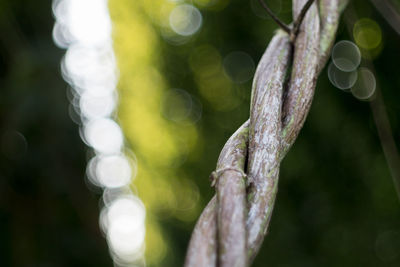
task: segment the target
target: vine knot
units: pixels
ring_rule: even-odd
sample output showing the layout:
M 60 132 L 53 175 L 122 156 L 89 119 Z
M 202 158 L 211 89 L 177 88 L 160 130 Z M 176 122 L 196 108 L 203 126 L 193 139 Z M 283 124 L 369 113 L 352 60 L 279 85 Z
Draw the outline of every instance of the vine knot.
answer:
M 234 167 L 224 167 L 226 168 L 221 168 L 216 170 L 211 173 L 209 177 L 211 182 L 211 187 L 214 187 L 216 184 L 218 177 L 223 173 L 227 171 L 234 171 L 240 173 L 243 178 L 246 178 L 247 176 L 248 175 L 241 170 L 241 169 Z

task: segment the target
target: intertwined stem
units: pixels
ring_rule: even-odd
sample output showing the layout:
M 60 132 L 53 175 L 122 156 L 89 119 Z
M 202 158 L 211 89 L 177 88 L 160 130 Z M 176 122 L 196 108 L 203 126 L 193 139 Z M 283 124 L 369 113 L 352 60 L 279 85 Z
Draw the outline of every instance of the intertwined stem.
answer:
M 256 251 L 262 242 L 271 214 L 277 189 L 277 182 L 279 173 L 279 169 L 281 146 L 281 117 L 283 89 L 286 72 L 290 64 L 291 47 L 289 36 L 284 33 L 278 33 L 272 40 L 260 62 L 254 81 L 252 102 L 250 114 L 249 148 L 248 169 L 249 182 L 251 185 L 248 199 L 250 208 L 247 220 L 248 240 L 248 249 L 251 254 Z
M 263 0 L 259 0 L 260 5 L 261 5 L 273 20 L 277 23 L 280 28 L 288 34 L 292 33 L 290 27 L 281 21 L 272 11 L 269 7 Z
M 230 138 L 224 147 L 219 158 L 214 179 L 217 179 L 216 186 L 218 205 L 218 230 L 219 266 L 224 267 L 247 266 L 246 245 L 246 229 L 245 224 L 247 215 L 246 186 L 244 171 L 248 144 L 248 126 L 245 124 Z
M 312 3 L 294 39 L 283 31 L 278 31 L 272 39 L 257 68 L 253 83 L 250 118 L 228 141 L 221 154 L 217 166 L 217 171 L 212 175 L 216 181 L 217 198 L 213 198 L 204 210 L 197 223 L 189 245 L 185 266 L 248 266 L 252 261 L 259 250 L 269 225 L 276 196 L 280 163 L 299 134 L 310 108 L 318 75 L 325 64 L 334 39 L 338 23 L 340 2 L 344 0 L 319 0 L 320 11 L 329 14 L 321 17 L 316 3 Z M 294 21 L 299 18 L 306 4 L 310 2 L 305 0 L 293 0 Z M 247 200 L 248 212 L 245 203 L 244 170 L 248 176 Z M 285 84 L 285 77 L 291 64 L 292 68 L 290 79 Z M 247 158 L 247 171 L 243 168 Z M 248 131 L 248 148 L 246 141 Z
M 298 34 L 298 32 L 307 12 L 315 0 L 307 0 L 307 2 L 306 3 L 302 5 L 302 9 L 301 10 L 297 15 L 292 27 L 287 25 L 278 18 L 264 1 L 265 0 L 259 0 L 260 4 L 280 28 L 290 36 L 291 43 L 292 42 L 294 42 Z
M 309 0 L 305 3 L 306 4 L 302 3 L 302 8 L 299 13 L 297 10 L 297 14 L 294 17 L 296 18 L 293 24 L 292 35 L 293 36 L 292 39 L 296 37 L 298 34 L 300 27 L 305 16 L 312 4 L 313 4 L 314 0 Z M 297 2 L 292 2 L 295 3 Z M 298 1 L 297 3 L 299 3 Z M 295 9 L 294 10 L 295 12 Z

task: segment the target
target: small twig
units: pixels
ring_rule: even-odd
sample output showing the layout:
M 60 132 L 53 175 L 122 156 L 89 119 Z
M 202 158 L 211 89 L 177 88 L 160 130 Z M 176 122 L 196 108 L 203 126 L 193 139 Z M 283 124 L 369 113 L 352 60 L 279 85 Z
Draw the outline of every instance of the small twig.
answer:
M 300 12 L 296 20 L 293 24 L 293 27 L 291 27 L 282 22 L 272 11 L 268 6 L 263 0 L 258 0 L 261 5 L 271 17 L 278 25 L 280 28 L 290 35 L 290 39 L 293 43 L 295 40 L 303 20 L 307 12 L 311 6 L 314 1 L 315 0 L 308 0 L 308 1 L 304 6 Z
M 372 3 L 381 14 L 383 18 L 387 21 L 396 32 L 400 35 L 400 13 L 398 8 L 389 0 L 371 0 Z
M 294 23 L 293 22 L 293 27 L 290 34 L 291 39 L 293 42 L 297 35 L 303 20 L 307 12 L 311 6 L 314 1 L 315 0 L 308 0 L 308 1 L 303 7 Z
M 259 0 L 259 2 L 261 5 L 267 12 L 271 17 L 278 25 L 280 28 L 290 35 L 291 34 L 291 30 L 289 26 L 284 23 L 277 17 L 263 0 Z
M 375 99 L 370 102 L 370 106 L 373 117 L 385 158 L 388 165 L 389 169 L 399 201 L 400 201 L 400 157 L 392 132 L 392 130 L 381 91 L 376 73 L 373 62 L 369 60 L 364 60 L 363 64 L 367 66 L 374 74 L 376 78 L 377 86 L 375 95 Z M 358 20 L 357 14 L 353 6 L 350 6 L 349 10 L 346 14 L 345 19 L 349 33 L 351 33 L 352 25 L 354 25 L 354 22 Z M 365 53 L 370 57 L 368 51 L 362 51 Z
M 392 132 L 390 123 L 383 99 L 382 94 L 379 87 L 378 89 L 377 87 L 376 98 L 370 102 L 371 109 L 379 137 L 382 147 L 393 181 L 396 192 L 400 201 L 400 158 Z

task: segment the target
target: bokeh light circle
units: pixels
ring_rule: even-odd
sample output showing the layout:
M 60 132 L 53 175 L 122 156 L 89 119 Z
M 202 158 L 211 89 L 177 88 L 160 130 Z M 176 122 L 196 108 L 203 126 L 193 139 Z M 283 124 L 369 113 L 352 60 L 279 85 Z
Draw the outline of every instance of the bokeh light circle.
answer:
M 97 119 L 91 121 L 85 126 L 84 131 L 84 135 L 85 139 L 89 145 L 99 153 L 110 154 L 119 153 L 122 147 L 123 143 L 123 137 L 122 132 L 119 126 L 116 122 L 111 119 L 105 118 Z
M 252 78 L 255 70 L 255 65 L 254 61 L 250 55 L 244 52 L 240 51 L 234 51 L 229 54 L 224 58 L 223 62 L 224 70 L 227 75 L 233 82 L 238 83 L 242 83 L 246 82 Z
M 141 250 L 144 244 L 145 232 L 145 210 L 143 205 L 138 198 L 132 196 L 128 197 L 122 197 L 115 200 L 107 209 L 107 215 L 102 217 L 102 219 L 107 221 L 102 224 L 107 227 L 107 238 L 111 248 L 121 260 L 127 259 L 126 260 L 131 261 Z
M 88 163 L 86 167 L 86 176 L 90 183 L 98 187 L 101 187 L 101 185 L 98 180 L 97 177 L 96 172 L 96 168 L 98 160 L 98 157 L 96 156 L 92 158 L 91 158 Z
M 97 179 L 101 185 L 105 187 L 112 188 L 122 187 L 127 185 L 131 182 L 132 171 L 131 167 L 127 158 L 122 155 L 111 155 L 107 156 L 104 156 L 99 159 L 96 165 L 96 173 Z
M 336 67 L 340 70 L 345 72 L 349 72 L 353 71 L 357 69 L 361 61 L 361 54 L 359 49 L 353 42 L 345 40 L 344 40 L 335 44 L 335 45 L 332 50 L 332 60 Z
M 164 94 L 162 102 L 162 110 L 163 116 L 170 120 L 177 122 L 181 122 L 187 119 L 191 113 L 192 105 L 192 99 L 189 93 L 183 90 L 179 89 L 171 89 Z
M 356 83 L 358 75 L 357 71 L 346 72 L 339 70 L 332 62 L 329 64 L 328 71 L 328 77 L 331 83 L 336 87 L 342 90 L 348 90 Z
M 355 24 L 353 28 L 353 35 L 354 39 L 359 46 L 364 49 L 371 50 L 376 48 L 381 44 L 382 40 L 382 32 L 380 27 L 376 22 L 372 20 L 367 18 L 363 18 L 363 19 L 358 20 Z
M 189 65 L 194 74 L 203 80 L 207 80 L 213 77 L 218 75 L 221 70 L 222 63 L 222 59 L 220 53 L 216 48 L 212 46 L 207 44 L 208 45 L 203 45 L 195 48 L 191 54 L 189 58 Z
M 169 23 L 172 30 L 178 34 L 184 36 L 188 36 L 192 35 L 197 32 L 200 28 L 202 24 L 202 16 L 199 10 L 195 7 L 191 5 L 187 4 L 183 4 L 175 7 L 171 12 L 169 18 Z
M 68 2 L 66 17 L 70 32 L 74 39 L 86 45 L 95 46 L 99 44 L 102 44 L 110 40 L 111 36 L 111 21 L 108 14 L 107 0 L 69 0 Z M 90 18 L 88 15 L 90 12 Z
M 72 38 L 71 37 L 66 27 L 60 23 L 58 22 L 56 22 L 53 28 L 53 33 L 52 31 L 53 39 L 54 41 L 57 46 L 63 49 L 67 49 L 70 44 Z
M 89 119 L 101 117 L 106 117 L 111 115 L 114 110 L 116 103 L 116 99 L 115 95 L 111 93 L 107 95 L 101 96 L 92 95 L 89 91 L 84 91 L 80 98 L 79 106 L 82 116 Z
M 371 98 L 374 94 L 376 89 L 376 81 L 375 76 L 371 71 L 366 68 L 361 68 L 358 72 L 358 78 L 351 91 L 354 97 L 361 100 L 367 100 Z
M 145 209 L 143 203 L 138 198 L 131 195 L 123 195 L 113 200 L 107 208 L 107 218 L 106 216 L 107 224 L 107 228 L 118 218 L 127 216 L 133 220 L 130 226 L 134 229 L 140 228 L 145 222 Z
M 110 91 L 114 89 L 118 79 L 118 75 L 116 71 L 116 64 L 111 45 L 107 45 L 102 47 L 91 48 L 78 44 L 70 45 L 63 62 L 63 69 L 62 69 L 64 78 L 78 91 L 79 90 L 95 88 L 102 88 L 106 87 Z
M 53 40 L 60 47 L 68 49 L 61 63 L 62 76 L 71 87 L 67 94 L 70 104 L 68 110 L 73 121 L 80 125 L 79 134 L 86 143 L 94 149 L 94 156 L 88 163 L 86 173 L 86 180 L 88 187 L 96 191 L 104 189 L 103 195 L 104 207 L 101 212 L 100 219 L 100 226 L 107 239 L 115 266 L 134 266 L 144 262 L 145 210 L 143 205 L 138 198 L 134 197 L 130 183 L 136 174 L 137 168 L 134 155 L 122 153 L 124 140 L 121 128 L 113 119 L 118 95 L 116 88 L 119 78 L 111 35 L 112 27 L 107 0 L 53 0 L 52 9 L 56 20 L 53 30 Z M 191 13 L 186 13 L 190 15 L 189 26 L 196 22 L 196 16 Z M 177 37 L 189 39 L 188 37 L 176 35 L 171 29 L 171 34 Z

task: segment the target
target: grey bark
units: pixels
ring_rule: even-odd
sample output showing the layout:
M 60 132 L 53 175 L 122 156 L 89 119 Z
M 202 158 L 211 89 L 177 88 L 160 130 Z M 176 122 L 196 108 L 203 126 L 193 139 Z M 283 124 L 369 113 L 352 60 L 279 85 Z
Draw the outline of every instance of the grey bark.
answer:
M 195 227 L 189 246 L 185 266 L 248 266 L 253 260 L 260 248 L 268 229 L 276 196 L 280 163 L 299 134 L 310 108 L 318 75 L 327 61 L 335 36 L 339 18 L 339 13 L 343 8 L 344 0 L 321 0 L 318 7 L 315 1 L 307 12 L 292 45 L 289 35 L 282 31 L 277 32 L 270 43 L 257 68 L 253 83 L 250 118 L 228 141 L 221 153 L 214 175 L 217 194 L 208 204 Z M 293 0 L 294 21 L 296 21 L 307 0 Z M 248 175 L 247 201 L 248 211 L 245 204 L 246 190 L 244 186 L 244 176 L 242 171 L 246 171 Z M 292 60 L 292 72 L 289 81 L 285 84 L 285 75 Z M 246 159 L 248 164 L 247 170 L 243 170 Z M 246 138 L 248 130 L 248 148 Z M 294 56 L 291 60 L 292 48 Z

